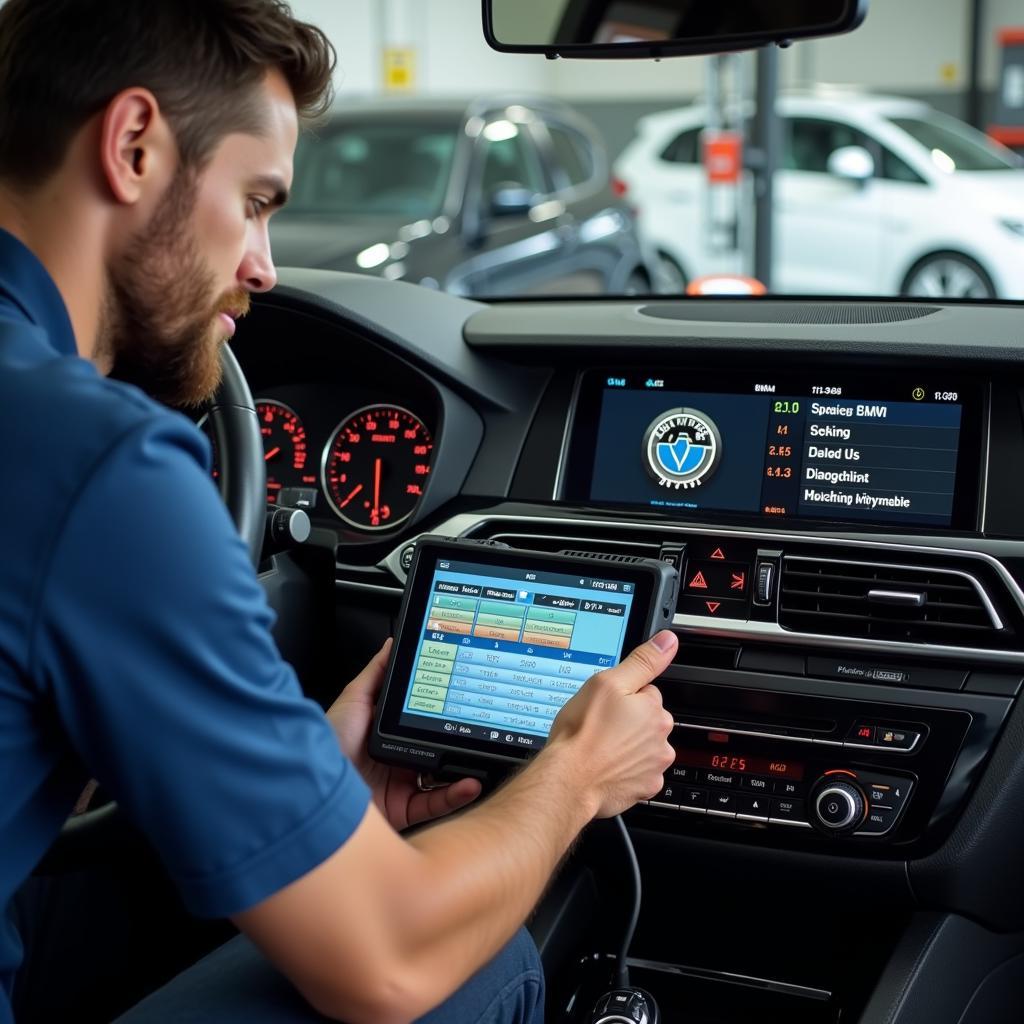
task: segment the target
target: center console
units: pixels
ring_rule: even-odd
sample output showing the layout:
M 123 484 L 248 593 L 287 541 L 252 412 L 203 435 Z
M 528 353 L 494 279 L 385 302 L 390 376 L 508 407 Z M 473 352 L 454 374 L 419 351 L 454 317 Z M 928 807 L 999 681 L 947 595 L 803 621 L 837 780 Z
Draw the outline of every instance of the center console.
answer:
M 673 624 L 682 639 L 678 660 L 658 683 L 674 719 L 675 760 L 663 789 L 633 815 L 652 831 L 878 861 L 924 857 L 939 849 L 965 808 L 1024 680 L 1024 599 L 1012 543 L 1001 546 L 986 539 L 986 503 L 993 504 L 1006 480 L 987 480 L 992 423 L 1008 417 L 986 380 L 928 374 L 877 375 L 611 366 L 577 373 L 569 404 L 539 417 L 523 459 L 543 458 L 541 439 L 561 417 L 563 436 L 546 499 L 457 516 L 435 530 L 525 549 L 661 559 L 680 574 Z M 387 563 L 402 577 L 400 549 Z

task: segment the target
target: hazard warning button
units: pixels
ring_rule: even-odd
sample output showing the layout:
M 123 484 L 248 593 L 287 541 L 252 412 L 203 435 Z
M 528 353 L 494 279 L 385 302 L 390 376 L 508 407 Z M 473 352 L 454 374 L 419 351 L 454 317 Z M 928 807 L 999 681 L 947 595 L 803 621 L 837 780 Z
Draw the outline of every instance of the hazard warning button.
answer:
M 712 596 L 701 596 L 704 592 L 688 590 L 679 600 L 677 612 L 684 614 L 699 615 L 708 619 L 721 619 L 725 618 L 747 620 L 749 616 L 749 603 L 742 600 L 720 598 Z

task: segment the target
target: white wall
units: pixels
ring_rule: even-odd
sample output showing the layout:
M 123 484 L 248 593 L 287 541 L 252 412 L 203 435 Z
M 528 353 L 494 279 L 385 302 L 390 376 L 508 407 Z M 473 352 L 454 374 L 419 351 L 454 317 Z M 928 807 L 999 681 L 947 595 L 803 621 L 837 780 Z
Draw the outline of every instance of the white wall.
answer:
M 795 79 L 802 60 L 808 63 L 816 80 L 832 83 L 857 84 L 879 91 L 914 92 L 963 89 L 966 85 L 969 18 L 967 0 L 871 0 L 867 19 L 861 27 L 847 35 L 797 44 L 784 60 L 787 85 Z M 796 52 L 802 49 L 811 50 L 810 61 Z M 952 69 L 956 77 L 946 77 Z
M 370 93 L 378 90 L 381 77 L 379 27 L 375 0 L 292 0 L 291 6 L 296 16 L 315 24 L 325 32 L 338 51 L 338 70 L 335 83 L 339 93 Z
M 316 24 L 326 32 L 339 51 L 339 74 L 336 82 L 339 96 L 382 92 L 383 86 L 382 54 L 384 46 L 411 47 L 415 50 L 415 94 L 473 96 L 485 91 L 519 90 L 551 92 L 550 65 L 543 57 L 528 55 L 498 55 L 484 43 L 479 0 L 290 0 L 295 14 Z

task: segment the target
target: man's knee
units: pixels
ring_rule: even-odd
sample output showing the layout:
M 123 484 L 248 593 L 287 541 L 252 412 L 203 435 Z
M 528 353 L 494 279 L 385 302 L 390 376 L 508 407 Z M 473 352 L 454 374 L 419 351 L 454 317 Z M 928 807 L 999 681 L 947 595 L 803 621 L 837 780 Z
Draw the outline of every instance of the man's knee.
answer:
M 542 1024 L 544 1008 L 544 980 L 542 963 L 534 941 L 525 928 L 521 928 L 498 954 L 450 998 L 420 1020 L 418 1024 L 454 1024 L 471 1020 L 480 1024 Z
M 543 968 L 541 959 L 535 943 L 528 930 L 524 927 L 517 931 L 504 950 L 523 973 L 534 971 L 543 978 Z

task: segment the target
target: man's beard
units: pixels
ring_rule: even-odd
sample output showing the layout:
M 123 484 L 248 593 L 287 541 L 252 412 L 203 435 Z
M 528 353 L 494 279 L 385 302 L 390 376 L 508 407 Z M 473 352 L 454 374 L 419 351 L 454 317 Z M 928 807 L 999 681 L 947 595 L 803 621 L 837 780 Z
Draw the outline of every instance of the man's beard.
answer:
M 215 276 L 203 260 L 190 225 L 198 192 L 195 174 L 180 171 L 169 187 L 148 225 L 128 243 L 127 249 L 109 269 L 108 289 L 102 314 L 98 350 L 112 362 L 111 377 L 137 385 L 154 398 L 171 406 L 198 406 L 212 397 L 221 381 L 220 351 L 227 333 L 217 313 L 243 314 L 249 310 L 248 291 L 239 288 L 217 298 Z

